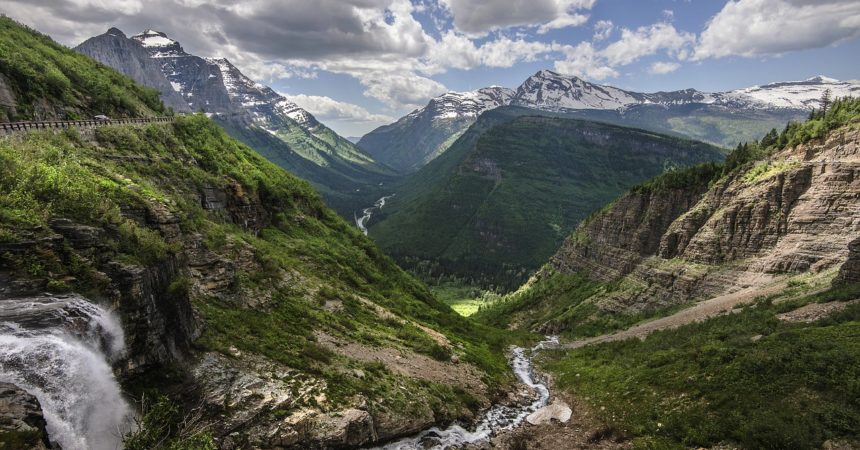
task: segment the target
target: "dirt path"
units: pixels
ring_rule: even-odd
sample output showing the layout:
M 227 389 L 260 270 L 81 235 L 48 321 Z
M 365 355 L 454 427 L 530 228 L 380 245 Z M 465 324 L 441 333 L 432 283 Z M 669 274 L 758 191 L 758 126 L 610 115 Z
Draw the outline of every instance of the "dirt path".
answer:
M 643 339 L 649 334 L 655 331 L 676 328 L 690 323 L 702 321 L 708 318 L 729 312 L 737 306 L 750 302 L 760 296 L 768 296 L 784 290 L 786 286 L 786 281 L 761 274 L 749 280 L 749 287 L 700 302 L 693 306 L 669 316 L 642 323 L 618 332 L 560 344 L 558 348 L 573 349 L 593 344 L 637 338 Z

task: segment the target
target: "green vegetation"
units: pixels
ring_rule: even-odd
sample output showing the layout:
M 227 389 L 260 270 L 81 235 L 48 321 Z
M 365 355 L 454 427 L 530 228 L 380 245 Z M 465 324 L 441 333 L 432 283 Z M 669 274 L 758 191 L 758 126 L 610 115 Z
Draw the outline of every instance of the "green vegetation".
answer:
M 352 369 L 370 370 L 367 365 L 329 350 L 317 340 L 320 333 L 374 347 L 383 346 L 415 351 L 446 362 L 453 355 L 480 368 L 489 386 L 501 390 L 512 378 L 504 356 L 510 341 L 527 335 L 505 333 L 468 321 L 434 298 L 425 286 L 402 271 L 368 239 L 326 207 L 308 184 L 290 175 L 232 138 L 203 115 L 176 118 L 175 123 L 140 126 L 109 126 L 96 129 L 93 138 L 84 138 L 73 129 L 62 133 L 35 132 L 0 140 L 0 234 L 6 242 L 36 241 L 52 235 L 51 220 L 59 216 L 99 230 L 99 258 L 148 267 L 179 255 L 186 244 L 138 221 L 129 211 L 163 212 L 176 217 L 183 237 L 199 235 L 205 247 L 237 263 L 230 296 L 192 295 L 193 304 L 205 321 L 204 334 L 195 344 L 200 350 L 214 350 L 230 356 L 234 350 L 264 356 L 311 378 L 326 381 L 327 405 L 308 405 L 332 408 L 348 404 L 361 395 L 372 408 L 400 412 L 418 397 L 435 406 L 441 416 L 454 420 L 476 405 L 469 393 L 374 368 L 375 376 L 359 379 L 345 374 Z M 32 252 L 0 252 L 0 268 L 22 278 L 46 278 L 57 286 L 99 297 L 108 286 L 98 267 L 72 250 L 37 247 Z M 206 210 L 198 197 L 205 187 L 222 190 L 234 204 L 258 201 L 264 209 L 258 231 L 240 226 L 242 209 Z M 182 275 L 170 282 L 169 292 L 179 295 L 193 294 L 189 279 Z M 452 345 L 442 347 L 423 330 L 439 331 Z M 409 386 L 410 396 L 402 395 L 401 386 Z
M 323 125 L 319 125 L 312 134 L 294 122 L 284 120 L 277 125 L 278 132 L 274 134 L 259 127 L 236 122 L 215 116 L 214 118 L 230 135 L 246 144 L 274 163 L 286 169 L 292 174 L 310 182 L 324 198 L 327 204 L 349 220 L 357 209 L 372 205 L 378 198 L 391 193 L 387 185 L 394 180 L 393 171 L 376 163 L 350 143 Z
M 808 303 L 849 300 L 860 297 L 860 286 L 854 285 L 783 302 L 775 302 L 776 298 L 761 299 L 741 312 L 651 335 L 644 341 L 634 339 L 550 354 L 543 366 L 554 373 L 557 384 L 589 404 L 603 421 L 614 428 L 636 438 L 641 446 L 651 448 L 672 448 L 707 447 L 727 442 L 749 448 L 820 448 L 824 440 L 836 438 L 860 439 L 860 409 L 857 400 L 860 396 L 860 304 L 853 304 L 841 312 L 810 324 L 782 322 L 774 316 Z M 793 292 L 780 295 L 790 298 Z
M 860 113 L 860 99 L 848 98 L 835 100 L 826 111 L 816 110 L 810 113 L 808 120 L 804 122 L 789 122 L 780 133 L 774 128 L 759 140 L 739 144 L 726 158 L 723 174 L 727 174 L 737 168 L 766 158 L 781 149 L 794 146 L 824 137 L 828 131 L 835 129 L 850 123 L 855 123 Z
M 0 431 L 0 450 L 16 450 L 24 448 L 37 448 L 44 445 L 41 438 L 41 433 L 37 430 L 22 431 L 5 429 Z
M 447 274 L 467 279 L 465 283 L 495 290 L 510 290 L 519 285 L 552 254 L 579 221 L 633 185 L 666 171 L 722 158 L 721 150 L 709 145 L 639 130 L 592 122 L 554 117 L 521 116 L 533 112 L 509 107 L 486 112 L 449 150 L 416 173 L 371 223 L 370 232 L 384 250 L 417 275 L 428 280 Z
M 402 173 L 409 173 L 415 171 L 448 149 L 453 143 L 470 125 L 475 119 L 462 117 L 452 118 L 440 118 L 432 119 L 420 115 L 403 117 L 395 123 L 380 127 L 367 134 L 359 141 L 358 145 L 381 162 L 390 166 Z
M 632 187 L 627 193 L 633 195 L 651 192 L 658 192 L 675 189 L 684 189 L 708 187 L 709 184 L 720 177 L 723 167 L 721 164 L 711 162 L 681 169 L 672 170 L 658 176 L 639 185 Z
M 211 434 L 193 417 L 185 416 L 179 406 L 165 396 L 160 396 L 151 404 L 147 403 L 145 396 L 142 402 L 141 417 L 138 422 L 138 430 L 128 434 L 122 439 L 125 450 L 153 450 L 157 449 L 170 450 L 216 450 L 217 446 Z
M 431 291 L 436 298 L 449 306 L 457 313 L 465 317 L 471 316 L 483 308 L 502 298 L 502 296 L 492 291 L 483 290 L 479 288 L 465 284 L 461 281 L 453 280 L 455 281 L 438 281 L 434 284 L 429 285 Z
M 104 114 L 114 117 L 141 117 L 163 115 L 165 110 L 157 91 L 136 85 L 130 78 L 56 43 L 48 37 L 21 25 L 6 17 L 0 17 L 0 83 L 6 84 L 15 96 L 17 104 L 12 108 L 0 105 L 0 120 L 71 119 L 89 119 L 98 114 Z

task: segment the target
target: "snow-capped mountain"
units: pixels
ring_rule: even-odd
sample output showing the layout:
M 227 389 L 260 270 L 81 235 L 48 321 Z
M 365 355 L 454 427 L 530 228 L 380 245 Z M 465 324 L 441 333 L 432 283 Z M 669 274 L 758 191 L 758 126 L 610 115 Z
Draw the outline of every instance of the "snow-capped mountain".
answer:
M 137 41 L 127 38 L 123 32 L 116 28 L 110 28 L 106 33 L 89 39 L 76 47 L 77 51 L 116 69 L 127 75 L 139 83 L 158 90 L 165 105 L 172 108 L 178 112 L 191 112 L 190 108 L 180 94 L 176 92 L 161 70 L 161 66 L 158 61 L 150 58 L 148 50 Z
M 162 99 L 170 98 L 185 105 L 184 111 L 203 111 L 223 126 L 227 132 L 293 173 L 310 181 L 321 191 L 335 208 L 348 215 L 352 212 L 344 198 L 359 192 L 369 192 L 392 175 L 391 169 L 378 164 L 367 154 L 320 122 L 311 114 L 269 87 L 251 80 L 225 58 L 204 58 L 188 53 L 181 44 L 162 32 L 150 29 L 128 38 L 116 29 L 91 39 L 77 50 L 132 77 L 133 69 L 140 66 L 149 67 L 149 74 L 160 71 L 161 85 L 154 84 L 154 77 L 138 77 L 140 83 L 162 90 Z
M 426 107 L 415 111 L 409 115 L 414 116 L 424 114 L 429 114 L 436 119 L 453 119 L 463 117 L 476 117 L 486 110 L 509 104 L 515 93 L 512 89 L 494 86 L 470 92 L 449 92 L 431 100 Z
M 842 81 L 820 76 L 801 81 L 781 82 L 724 92 L 710 93 L 689 89 L 668 92 L 642 93 L 628 91 L 614 87 L 591 83 L 574 76 L 568 76 L 547 70 L 543 70 L 528 78 L 518 89 L 510 104 L 538 109 L 555 111 L 596 109 L 603 110 L 617 110 L 639 105 L 655 105 L 672 106 L 692 104 L 716 105 L 731 108 L 760 109 L 782 109 L 809 110 L 816 107 L 825 90 L 830 90 L 833 98 L 860 95 L 860 84 Z
M 312 132 L 320 123 L 308 112 L 268 87 L 254 81 L 247 77 L 225 58 L 201 58 L 188 54 L 177 41 L 171 39 L 164 33 L 150 29 L 131 37 L 150 52 L 151 58 L 159 60 L 163 71 L 175 90 L 182 95 L 194 110 L 202 109 L 208 113 L 217 114 L 238 114 L 249 113 L 254 122 L 273 133 L 285 116 Z
M 725 145 L 733 139 L 752 139 L 758 137 L 758 132 L 802 116 L 817 105 L 824 91 L 830 89 L 832 97 L 860 96 L 860 83 L 840 81 L 824 77 L 816 77 L 803 81 L 774 83 L 726 92 L 711 93 L 690 89 L 666 92 L 642 93 L 594 83 L 548 70 L 541 70 L 528 78 L 515 90 L 498 87 L 486 88 L 471 92 L 450 92 L 430 100 L 426 106 L 416 110 L 392 124 L 381 127 L 363 136 L 358 145 L 382 162 L 404 171 L 416 170 L 440 154 L 485 111 L 502 106 L 518 106 L 537 110 L 578 114 L 585 118 L 594 118 L 667 132 L 672 132 Z M 709 129 L 717 125 L 702 123 L 684 127 L 679 122 L 698 120 L 688 113 L 691 108 L 696 111 L 696 116 L 742 114 L 746 123 L 738 124 L 746 130 L 740 135 L 727 129 L 714 135 L 696 134 L 690 131 Z M 670 124 L 667 117 L 643 113 L 642 108 L 663 107 L 663 116 L 678 116 Z
M 576 77 L 567 77 L 548 70 L 542 70 L 527 79 L 517 89 L 511 103 L 515 105 L 548 110 L 575 109 L 618 109 L 630 104 L 637 104 L 646 100 L 643 95 L 630 92 L 610 86 L 603 86 L 590 83 Z
M 825 90 L 830 90 L 831 98 L 850 97 L 860 97 L 860 83 L 856 82 L 841 81 L 823 76 L 818 76 L 802 81 L 780 82 L 731 91 L 722 95 L 738 100 L 746 100 L 750 99 L 757 104 L 773 108 L 802 109 L 808 110 L 819 107 L 819 102 Z

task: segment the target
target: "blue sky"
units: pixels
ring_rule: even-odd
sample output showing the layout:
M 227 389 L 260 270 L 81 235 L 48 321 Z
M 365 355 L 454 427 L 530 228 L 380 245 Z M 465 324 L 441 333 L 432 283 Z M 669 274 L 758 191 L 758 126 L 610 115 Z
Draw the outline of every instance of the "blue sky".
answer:
M 547 68 L 597 82 L 639 91 L 673 90 L 691 87 L 707 91 L 729 90 L 774 81 L 805 79 L 819 74 L 841 79 L 860 79 L 860 3 L 856 0 L 293 0 L 204 1 L 200 0 L 6 0 L 0 10 L 72 46 L 115 25 L 130 35 L 149 27 L 160 30 L 181 42 L 187 51 L 203 56 L 226 56 L 245 73 L 287 95 L 345 136 L 359 135 L 403 115 L 447 90 L 465 91 L 495 84 L 515 88 L 532 73 Z

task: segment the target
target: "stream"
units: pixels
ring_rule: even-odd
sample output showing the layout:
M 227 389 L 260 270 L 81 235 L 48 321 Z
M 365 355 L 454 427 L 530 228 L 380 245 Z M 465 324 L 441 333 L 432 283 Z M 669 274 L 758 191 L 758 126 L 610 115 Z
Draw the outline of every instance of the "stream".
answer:
M 518 346 L 513 349 L 510 361 L 511 368 L 520 381 L 534 391 L 534 399 L 530 404 L 519 406 L 495 405 L 489 409 L 473 429 L 467 429 L 458 424 L 454 424 L 444 429 L 436 427 L 425 430 L 414 436 L 395 441 L 373 450 L 442 450 L 456 448 L 466 444 L 484 441 L 500 431 L 509 430 L 519 426 L 532 413 L 547 405 L 550 395 L 548 388 L 545 384 L 535 380 L 532 362 L 533 355 L 538 351 L 547 347 L 558 345 L 558 337 L 552 336 L 539 343 L 529 351 Z
M 119 385 L 113 374 L 110 363 L 121 357 L 125 350 L 124 336 L 119 319 L 111 312 L 78 295 L 45 295 L 40 297 L 0 299 L 0 381 L 14 384 L 35 396 L 40 402 L 51 439 L 59 443 L 64 450 L 114 450 L 122 447 L 122 436 L 133 427 L 133 412 L 123 396 Z
M 367 224 L 371 217 L 374 212 L 381 209 L 385 204 L 387 200 L 397 194 L 392 194 L 390 195 L 382 197 L 375 202 L 373 206 L 366 208 L 362 209 L 361 216 L 354 215 L 354 219 L 357 227 L 366 235 L 368 234 Z

